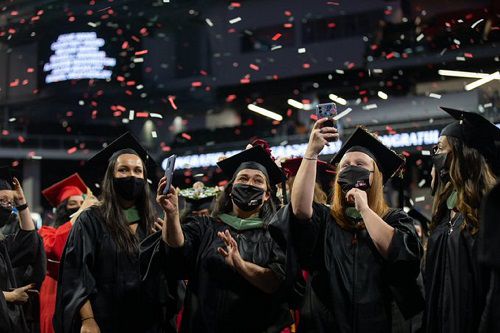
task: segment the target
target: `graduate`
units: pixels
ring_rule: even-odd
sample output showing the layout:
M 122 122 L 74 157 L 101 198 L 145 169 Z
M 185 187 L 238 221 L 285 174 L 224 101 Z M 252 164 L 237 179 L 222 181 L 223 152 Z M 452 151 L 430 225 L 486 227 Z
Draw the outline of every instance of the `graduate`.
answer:
M 338 138 L 337 130 L 332 127 L 322 127 L 327 118 L 316 121 L 311 133 L 308 146 L 295 180 L 288 209 L 291 235 L 287 239 L 293 242 L 293 247 L 301 268 L 309 271 L 311 275 L 310 288 L 307 289 L 298 332 L 390 332 L 392 324 L 391 311 L 392 300 L 396 300 L 402 313 L 409 319 L 423 309 L 423 300 L 416 284 L 422 249 L 411 218 L 401 210 L 389 208 L 384 200 L 383 184 L 401 168 L 404 162 L 401 158 L 364 129 L 358 128 L 346 141 L 331 163 L 337 166 L 333 197 L 330 207 L 313 202 L 318 155 L 327 143 Z M 287 255 L 287 262 L 292 266 L 294 261 Z
M 485 308 L 483 312 L 479 329 L 480 333 L 496 332 L 500 332 L 500 321 L 498 315 L 500 312 L 500 227 L 499 219 L 500 213 L 500 183 L 498 183 L 487 196 L 482 205 L 480 238 L 479 255 L 480 263 L 491 273 L 485 278 L 489 283 Z
M 153 174 L 156 164 L 144 149 L 131 134 L 126 133 L 114 141 L 90 160 L 88 166 L 95 175 L 104 175 L 101 187 L 102 191 L 99 204 L 91 207 L 81 213 L 74 224 L 67 241 L 60 267 L 54 324 L 55 332 L 164 332 L 169 327 L 163 321 L 164 317 L 163 308 L 159 298 L 162 293 L 155 281 L 155 286 L 148 285 L 148 281 L 142 281 L 140 274 L 139 253 L 139 242 L 151 233 L 155 218 L 155 212 L 152 206 L 151 193 L 147 180 L 149 175 Z
M 14 215 L 13 208 L 17 209 L 19 216 L 19 229 L 15 234 L 6 236 L 0 233 L 0 332 L 13 332 L 20 333 L 29 332 L 24 310 L 22 304 L 28 302 L 29 294 L 39 287 L 37 279 L 34 275 L 39 273 L 32 269 L 32 274 L 25 275 L 23 280 L 30 280 L 27 284 L 19 285 L 16 279 L 14 270 L 19 267 L 24 268 L 28 266 L 35 267 L 40 267 L 45 261 L 42 242 L 36 231 L 22 187 L 18 179 L 12 176 L 8 168 L 4 167 L 0 169 L 0 228 Z M 41 274 L 45 274 L 43 267 Z
M 330 164 L 323 161 L 318 160 L 317 165 L 317 178 L 314 189 L 314 196 L 313 201 L 322 204 L 328 204 L 328 197 L 331 190 L 331 184 L 335 176 L 335 170 Z M 303 158 L 297 157 L 299 158 L 291 158 L 287 159 L 281 163 L 281 165 L 287 177 L 286 186 L 287 184 L 288 193 L 292 192 L 294 181 Z M 289 195 L 286 197 L 290 197 Z
M 208 216 L 212 213 L 214 206 L 215 200 L 218 193 L 220 192 L 218 188 L 214 187 L 207 187 L 201 182 L 199 181 L 193 184 L 192 188 L 181 190 L 179 194 L 179 198 L 183 198 L 186 202 L 186 206 L 183 212 L 183 216 L 188 216 L 192 215 L 197 216 Z
M 162 195 L 165 184 L 165 177 L 160 181 L 157 200 L 166 213 L 161 242 L 156 234 L 158 255 L 166 252 L 165 267 L 169 270 L 175 270 L 179 277 L 189 280 L 180 332 L 198 332 L 211 333 L 240 332 L 244 333 L 279 332 L 292 322 L 287 305 L 280 295 L 280 287 L 284 278 L 284 255 L 270 236 L 266 228 L 268 222 L 275 212 L 272 187 L 283 180 L 284 175 L 261 146 L 256 146 L 217 163 L 220 167 L 231 179 L 218 199 L 212 217 L 190 217 L 181 226 L 177 204 L 177 196 L 173 186 L 167 195 Z M 149 260 L 151 253 L 144 253 L 144 260 Z
M 485 299 L 485 288 L 478 264 L 477 253 L 477 233 L 481 229 L 479 213 L 480 206 L 484 197 L 496 184 L 495 173 L 498 168 L 498 153 L 494 141 L 500 141 L 500 129 L 478 114 L 447 108 L 442 108 L 456 120 L 443 129 L 433 155 L 432 190 L 434 194 L 433 211 L 426 258 L 424 279 L 426 299 L 424 321 L 426 332 L 473 332 L 477 331 Z
M 70 217 L 77 212 L 83 203 L 84 199 L 83 195 L 87 192 L 87 187 L 79 175 L 76 173 L 43 190 L 42 193 L 49 203 L 56 209 L 55 220 L 53 226 L 44 226 L 38 231 L 43 240 L 47 259 L 47 274 L 40 290 L 40 333 L 49 333 L 54 332 L 53 322 L 57 289 L 57 281 L 59 270 L 59 266 L 66 241 L 73 225 Z

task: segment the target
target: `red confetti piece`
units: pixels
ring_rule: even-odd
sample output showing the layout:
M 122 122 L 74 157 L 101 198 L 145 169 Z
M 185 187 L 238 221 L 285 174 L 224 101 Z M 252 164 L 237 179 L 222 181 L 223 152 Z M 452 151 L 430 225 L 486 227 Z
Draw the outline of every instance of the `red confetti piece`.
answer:
M 2 129 L 2 135 L 6 136 L 9 135 L 10 132 L 9 131 L 4 129 L 3 131 Z
M 208 72 L 204 70 L 200 70 L 200 74 L 204 76 L 207 76 L 208 74 Z
M 292 12 L 288 10 L 287 9 L 284 13 L 284 15 L 288 17 L 292 16 Z
M 68 18 L 69 23 L 70 22 L 73 22 L 77 19 L 73 16 L 72 16 Z
M 12 82 L 10 82 L 9 86 L 12 87 L 17 87 L 19 84 L 19 79 L 16 79 Z
M 246 84 L 250 83 L 250 79 L 248 78 L 242 78 L 241 80 L 240 78 L 240 83 L 242 84 Z
M 168 101 L 169 99 L 170 104 L 174 110 L 177 110 L 178 108 L 176 104 L 175 103 L 175 98 L 177 97 L 173 96 L 168 96 Z
M 311 114 L 310 116 L 310 120 L 311 119 L 314 121 L 318 120 L 318 118 L 316 114 Z
M 30 67 L 31 68 L 27 68 L 27 73 L 32 73 L 36 70 L 35 69 Z
M 167 152 L 171 151 L 171 147 L 169 146 L 164 146 L 161 148 L 163 152 Z
M 97 110 L 93 110 L 91 114 L 91 118 L 94 119 L 98 118 L 97 117 L 98 112 Z
M 129 45 L 128 41 L 124 41 L 122 44 L 121 48 L 123 49 L 127 49 Z
M 75 147 L 69 148 L 67 151 L 68 154 L 70 155 L 75 153 L 78 149 L 76 146 Z
M 394 58 L 395 55 L 394 52 L 392 52 L 386 55 L 386 59 L 389 59 Z
M 196 82 L 192 82 L 191 85 L 193 87 L 200 87 L 202 86 L 202 82 L 198 81 L 194 81 Z
M 285 23 L 283 26 L 283 27 L 288 29 L 293 28 L 293 24 L 291 23 Z
M 237 2 L 231 2 L 230 6 L 234 8 L 240 8 L 241 6 L 241 4 Z
M 140 42 L 140 39 L 139 38 L 135 36 L 131 36 L 132 39 L 137 42 Z
M 473 58 L 473 54 L 471 53 L 464 53 L 464 56 L 467 58 Z
M 260 69 L 260 67 L 254 64 L 250 64 L 249 66 L 252 70 L 259 71 Z
M 336 27 L 336 23 L 335 22 L 331 22 L 327 24 L 327 27 L 330 28 L 335 28 Z
M 403 151 L 402 153 L 405 157 L 409 157 L 412 155 L 407 151 Z
M 286 117 L 291 117 L 293 115 L 293 111 L 290 109 L 288 109 L 286 115 L 288 116 Z
M 133 95 L 133 92 L 130 90 L 126 90 L 125 93 L 126 95 L 131 96 Z
M 308 63 L 305 63 L 301 66 L 305 69 L 308 69 L 312 66 Z
M 136 81 L 127 81 L 126 85 L 129 86 L 134 86 L 136 83 Z
M 354 62 L 350 62 L 347 67 L 349 69 L 351 69 L 355 67 L 355 63 Z
M 237 97 L 237 95 L 235 94 L 230 94 L 232 95 L 228 95 L 226 98 L 226 102 L 229 103 L 233 102 Z
M 120 82 L 124 82 L 125 81 L 125 77 L 121 76 L 117 76 L 116 79 L 116 80 Z
M 149 117 L 149 113 L 147 112 L 137 112 L 136 115 L 137 118 L 147 118 Z
M 19 14 L 18 11 L 13 11 L 9 14 L 12 16 L 17 16 Z
M 23 136 L 19 135 L 18 138 L 17 138 L 20 143 L 24 143 L 25 142 L 25 138 Z
M 135 52 L 135 56 L 147 54 L 148 52 L 148 50 L 140 50 L 142 51 L 137 51 Z
M 185 133 L 182 133 L 181 135 L 184 139 L 189 140 L 193 139 L 192 138 L 189 134 Z
M 272 38 L 273 41 L 275 41 L 281 38 L 282 36 L 282 34 L 280 33 L 276 33 Z

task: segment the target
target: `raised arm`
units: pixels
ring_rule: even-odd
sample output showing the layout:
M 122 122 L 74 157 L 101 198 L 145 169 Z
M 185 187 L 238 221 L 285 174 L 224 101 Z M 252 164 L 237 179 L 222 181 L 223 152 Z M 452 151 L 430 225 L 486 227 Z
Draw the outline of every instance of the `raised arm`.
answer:
M 180 222 L 178 206 L 178 196 L 173 186 L 172 186 L 166 195 L 163 194 L 163 190 L 166 185 L 166 179 L 164 176 L 160 181 L 157 193 L 157 202 L 163 209 L 165 214 L 164 221 L 162 228 L 162 239 L 168 246 L 176 248 L 184 246 L 184 237 Z
M 293 213 L 298 219 L 310 219 L 313 214 L 313 210 L 312 206 L 314 195 L 314 190 L 316 178 L 316 166 L 319 153 L 329 141 L 336 141 L 338 138 L 338 131 L 333 127 L 322 127 L 323 123 L 327 121 L 327 117 L 316 121 L 311 132 L 306 152 L 300 166 L 297 174 L 295 178 L 294 185 L 292 189 L 291 198 Z
M 20 183 L 18 179 L 14 177 L 13 180 L 14 189 L 13 190 L 14 196 L 14 200 L 15 204 L 19 211 L 20 227 L 23 230 L 28 231 L 35 230 L 35 226 L 31 217 L 30 210 L 27 203 L 23 190 Z

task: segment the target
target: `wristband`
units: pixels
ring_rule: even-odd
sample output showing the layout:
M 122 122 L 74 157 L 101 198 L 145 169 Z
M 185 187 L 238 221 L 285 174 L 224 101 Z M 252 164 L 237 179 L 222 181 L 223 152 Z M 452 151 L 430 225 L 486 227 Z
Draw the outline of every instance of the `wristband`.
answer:
M 308 160 L 318 160 L 318 159 L 316 156 L 315 158 L 303 156 L 303 159 Z
M 16 206 L 16 209 L 20 212 L 28 208 L 28 204 L 26 203 L 23 204 L 18 206 Z

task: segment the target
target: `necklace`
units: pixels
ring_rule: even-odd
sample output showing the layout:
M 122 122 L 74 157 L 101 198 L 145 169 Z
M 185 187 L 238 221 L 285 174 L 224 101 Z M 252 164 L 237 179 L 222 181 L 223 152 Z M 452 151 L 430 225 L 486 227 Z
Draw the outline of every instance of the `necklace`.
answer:
M 454 216 L 454 218 L 450 218 L 449 222 L 448 223 L 449 227 L 448 234 L 449 236 L 454 230 L 455 225 L 458 219 L 457 216 Z

